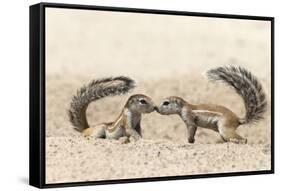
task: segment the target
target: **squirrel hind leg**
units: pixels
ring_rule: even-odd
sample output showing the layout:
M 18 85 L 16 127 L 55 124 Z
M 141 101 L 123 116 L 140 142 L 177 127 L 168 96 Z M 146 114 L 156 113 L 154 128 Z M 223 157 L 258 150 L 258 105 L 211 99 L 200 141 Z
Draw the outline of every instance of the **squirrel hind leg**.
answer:
M 242 137 L 238 134 L 237 134 L 235 130 L 236 130 L 235 128 L 231 127 L 219 127 L 219 132 L 222 138 L 225 142 L 231 142 L 239 144 L 245 144 L 247 143 L 247 139 Z
M 93 126 L 95 127 L 90 127 L 86 129 L 82 132 L 82 136 L 86 137 L 101 138 L 105 138 L 106 134 L 105 133 L 106 125 L 104 124 L 100 124 L 102 125 Z

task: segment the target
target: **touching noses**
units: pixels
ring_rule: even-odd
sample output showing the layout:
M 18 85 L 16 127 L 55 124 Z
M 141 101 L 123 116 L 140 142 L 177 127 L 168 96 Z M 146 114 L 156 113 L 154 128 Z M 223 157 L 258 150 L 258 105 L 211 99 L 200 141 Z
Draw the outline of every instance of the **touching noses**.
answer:
M 159 110 L 157 106 L 154 106 L 154 110 L 158 112 L 159 112 Z

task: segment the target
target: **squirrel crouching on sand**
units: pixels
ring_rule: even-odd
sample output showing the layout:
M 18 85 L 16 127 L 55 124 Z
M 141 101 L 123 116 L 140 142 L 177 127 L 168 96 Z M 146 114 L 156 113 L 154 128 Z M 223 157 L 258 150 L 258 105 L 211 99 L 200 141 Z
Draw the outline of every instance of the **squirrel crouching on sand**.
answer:
M 190 103 L 179 97 L 174 96 L 166 98 L 158 107 L 157 110 L 161 115 L 167 115 L 176 114 L 180 116 L 185 123 L 188 130 L 188 142 L 192 144 L 195 140 L 194 138 L 197 128 L 197 126 L 211 129 L 219 133 L 224 141 L 228 142 L 229 141 L 237 143 L 247 143 L 247 140 L 236 133 L 236 129 L 242 124 L 253 123 L 257 122 L 262 119 L 267 107 L 267 103 L 265 94 L 260 83 L 255 76 L 245 69 L 241 67 L 227 66 L 229 67 L 220 67 L 207 71 L 207 77 L 212 81 L 220 81 L 234 88 L 236 92 L 242 97 L 245 105 L 246 115 L 242 118 L 239 117 L 229 109 L 221 105 L 205 104 L 201 104 L 195 105 Z
M 74 128 L 80 132 L 85 136 L 90 136 L 96 138 L 118 139 L 123 143 L 129 142 L 129 138 L 133 138 L 135 140 L 139 140 L 141 137 L 141 115 L 147 113 L 153 112 L 156 108 L 151 98 L 147 96 L 140 94 L 136 94 L 131 96 L 127 101 L 120 115 L 114 122 L 104 123 L 91 127 L 89 125 L 86 116 L 86 111 L 88 106 L 91 102 L 96 101 L 102 98 L 109 96 L 121 95 L 126 93 L 135 87 L 135 82 L 131 79 L 127 77 L 119 76 L 121 77 L 107 78 L 94 80 L 87 85 L 82 87 L 72 99 L 68 113 L 70 121 Z

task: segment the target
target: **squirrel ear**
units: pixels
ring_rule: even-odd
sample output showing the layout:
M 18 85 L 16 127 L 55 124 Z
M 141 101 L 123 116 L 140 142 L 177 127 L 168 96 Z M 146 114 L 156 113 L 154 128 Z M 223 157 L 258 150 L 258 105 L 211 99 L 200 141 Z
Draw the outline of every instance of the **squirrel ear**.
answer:
M 129 107 L 129 106 L 131 103 L 131 98 L 129 98 L 126 103 L 125 106 L 125 107 Z
M 181 100 L 177 100 L 176 102 L 178 106 L 183 107 L 183 104 Z

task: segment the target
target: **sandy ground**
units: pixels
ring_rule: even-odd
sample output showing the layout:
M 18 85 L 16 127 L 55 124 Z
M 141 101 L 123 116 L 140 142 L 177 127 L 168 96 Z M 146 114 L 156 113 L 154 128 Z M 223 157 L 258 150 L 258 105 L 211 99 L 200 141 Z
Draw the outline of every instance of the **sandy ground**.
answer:
M 170 141 L 164 140 L 144 140 L 137 143 L 126 144 L 120 145 L 117 141 L 85 139 L 80 137 L 72 138 L 62 137 L 56 138 L 52 137 L 48 139 L 47 152 L 47 156 L 53 159 L 47 161 L 49 182 L 62 182 L 77 181 L 106 180 L 167 176 L 228 172 L 263 170 L 271 168 L 268 162 L 270 159 L 270 149 L 269 145 L 238 145 L 230 143 L 220 144 L 201 144 L 191 145 L 186 143 L 182 144 L 176 144 Z
M 99 22 L 96 15 L 89 12 L 68 12 L 63 13 L 49 10 L 47 20 L 47 45 L 46 116 L 46 183 L 53 183 L 148 177 L 246 171 L 265 170 L 270 168 L 270 135 L 271 131 L 270 94 L 270 32 L 268 23 L 230 20 L 212 21 L 200 18 L 196 23 L 193 18 L 174 21 L 167 18 L 158 17 L 153 20 L 146 16 L 132 16 L 128 17 L 117 15 L 111 16 L 103 15 L 103 22 Z M 142 124 L 143 134 L 143 140 L 123 145 L 115 141 L 87 139 L 80 136 L 78 132 L 74 131 L 68 120 L 67 111 L 71 98 L 79 87 L 95 78 L 113 75 L 126 75 L 136 80 L 138 87 L 130 94 L 122 96 L 106 98 L 90 105 L 87 112 L 87 116 L 91 125 L 112 121 L 117 117 L 129 96 L 135 93 L 148 94 L 158 104 L 164 97 L 172 95 L 180 96 L 192 103 L 207 103 L 220 104 L 230 108 L 240 116 L 244 116 L 244 108 L 242 100 L 232 89 L 220 84 L 214 84 L 207 81 L 202 74 L 209 68 L 228 64 L 241 65 L 252 71 L 260 80 L 266 92 L 269 104 L 264 120 L 253 126 L 244 125 L 238 128 L 238 132 L 249 140 L 247 145 L 240 145 L 229 143 L 223 143 L 217 133 L 199 128 L 197 132 L 195 144 L 187 144 L 185 126 L 178 116 L 162 116 L 155 112 L 143 116 Z M 113 21 L 112 25 L 101 24 Z M 181 25 L 186 21 L 191 25 Z M 126 23 L 119 22 L 126 18 Z M 167 24 L 172 27 L 166 29 Z M 114 34 L 110 27 L 114 27 Z M 103 34 L 107 38 L 100 38 Z

